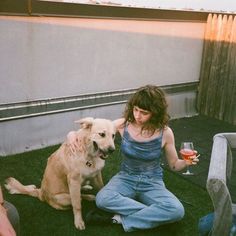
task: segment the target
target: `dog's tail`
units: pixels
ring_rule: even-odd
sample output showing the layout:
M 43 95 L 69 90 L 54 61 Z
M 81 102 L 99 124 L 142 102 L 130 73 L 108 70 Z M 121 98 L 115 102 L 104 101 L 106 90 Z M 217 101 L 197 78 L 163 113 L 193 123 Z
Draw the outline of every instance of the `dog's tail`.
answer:
M 19 181 L 12 177 L 11 177 L 6 180 L 5 188 L 10 192 L 8 193 L 15 194 L 23 194 L 38 198 L 43 202 L 41 194 L 41 189 L 36 188 L 36 186 L 34 185 L 24 185 L 19 182 Z

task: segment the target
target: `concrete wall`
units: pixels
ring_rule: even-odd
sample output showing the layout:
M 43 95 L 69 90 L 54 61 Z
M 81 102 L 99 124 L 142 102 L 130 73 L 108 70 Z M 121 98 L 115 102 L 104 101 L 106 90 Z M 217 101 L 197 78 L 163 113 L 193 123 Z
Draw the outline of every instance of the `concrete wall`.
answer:
M 205 23 L 166 21 L 99 19 L 43 17 L 30 17 L 0 16 L 0 132 L 3 138 L 0 142 L 0 155 L 6 155 L 34 149 L 61 142 L 69 130 L 77 128 L 73 125 L 73 120 L 86 116 L 96 116 L 114 119 L 121 116 L 125 100 L 112 101 L 115 92 L 126 95 L 138 87 L 149 83 L 164 86 L 174 87 L 180 84 L 189 84 L 198 82 L 199 76 Z M 194 106 L 196 95 L 196 90 L 179 92 L 169 93 L 170 106 L 169 111 L 174 118 L 197 114 Z M 88 97 L 102 98 L 101 93 L 106 94 L 107 98 L 111 100 L 105 107 L 103 103 L 93 106 L 82 107 L 76 103 L 70 104 L 69 109 L 65 110 L 61 109 L 55 112 L 54 108 L 41 112 L 52 103 L 61 105 L 70 103 L 71 99 L 87 101 Z M 28 112 L 33 107 L 36 112 Z M 17 113 L 21 109 L 20 115 Z

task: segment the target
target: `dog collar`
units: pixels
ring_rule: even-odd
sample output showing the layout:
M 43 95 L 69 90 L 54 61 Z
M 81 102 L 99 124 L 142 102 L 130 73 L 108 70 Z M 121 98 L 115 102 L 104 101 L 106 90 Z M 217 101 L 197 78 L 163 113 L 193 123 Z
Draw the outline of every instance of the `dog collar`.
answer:
M 87 161 L 86 164 L 86 166 L 91 167 L 92 166 L 92 162 L 91 161 Z

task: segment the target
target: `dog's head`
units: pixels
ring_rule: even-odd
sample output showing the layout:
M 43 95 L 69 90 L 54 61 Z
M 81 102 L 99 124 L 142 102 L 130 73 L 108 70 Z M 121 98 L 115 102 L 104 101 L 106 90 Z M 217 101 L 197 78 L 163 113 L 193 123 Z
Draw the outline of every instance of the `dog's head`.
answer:
M 108 155 L 112 153 L 115 149 L 114 138 L 115 140 L 115 132 L 116 132 L 114 123 L 110 120 L 106 119 L 102 119 L 96 118 L 96 119 L 89 117 L 88 117 L 75 122 L 80 123 L 81 128 L 89 130 L 90 136 L 91 141 L 93 146 L 93 151 L 95 155 L 100 157 L 101 159 L 105 160 Z

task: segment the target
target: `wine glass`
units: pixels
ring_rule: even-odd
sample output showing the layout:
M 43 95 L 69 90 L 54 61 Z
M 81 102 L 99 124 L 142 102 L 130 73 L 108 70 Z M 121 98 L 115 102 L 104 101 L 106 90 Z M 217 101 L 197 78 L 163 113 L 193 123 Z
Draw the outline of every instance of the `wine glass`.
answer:
M 183 159 L 187 161 L 191 160 L 191 158 L 190 157 L 195 155 L 194 147 L 192 142 L 182 142 L 181 145 L 180 150 L 180 154 L 182 158 Z M 186 172 L 182 173 L 184 175 L 194 175 L 194 173 L 190 171 L 189 166 L 190 165 L 187 165 L 187 169 Z

